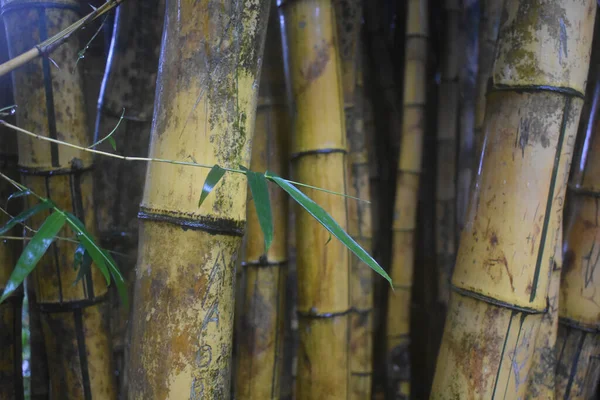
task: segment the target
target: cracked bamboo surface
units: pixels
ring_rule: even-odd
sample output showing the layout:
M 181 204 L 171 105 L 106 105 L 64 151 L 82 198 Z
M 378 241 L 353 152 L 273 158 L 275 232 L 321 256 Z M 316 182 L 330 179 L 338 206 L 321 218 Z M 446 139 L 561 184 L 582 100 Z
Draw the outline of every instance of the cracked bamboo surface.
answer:
M 283 364 L 284 325 L 286 317 L 286 295 L 287 259 L 288 199 L 284 191 L 271 184 L 269 190 L 274 226 L 274 238 L 269 251 L 265 253 L 263 235 L 252 200 L 248 201 L 247 222 L 247 238 L 245 260 L 242 266 L 245 270 L 245 291 L 242 301 L 238 341 L 236 376 L 236 399 L 279 399 Z M 265 48 L 265 55 L 262 68 L 255 131 L 252 147 L 251 170 L 258 172 L 269 171 L 281 176 L 287 176 L 288 163 L 287 152 L 287 139 L 290 128 L 289 110 L 286 101 L 284 68 L 282 55 L 281 36 L 276 10 L 271 10 Z
M 560 322 L 556 344 L 556 397 L 567 399 L 585 399 L 598 398 L 598 384 L 600 377 L 600 311 L 599 276 L 596 268 L 599 264 L 600 228 L 598 218 L 600 183 L 600 124 L 597 118 L 598 104 L 600 97 L 600 83 L 596 81 L 589 120 L 585 125 L 582 151 L 579 158 L 574 164 L 568 199 L 568 212 L 565 223 L 564 260 L 560 290 L 559 310 Z
M 494 89 L 487 98 L 482 165 L 462 236 L 452 283 L 453 287 L 431 398 L 518 398 L 524 396 L 536 337 L 546 308 L 550 274 L 555 247 L 558 243 L 568 171 L 586 85 L 596 5 L 596 1 L 508 0 L 505 5 L 493 73 Z
M 116 393 L 108 328 L 105 317 L 106 283 L 96 267 L 92 267 L 90 274 L 75 285 L 77 272 L 73 267 L 73 257 L 76 245 L 70 242 L 56 241 L 40 261 L 33 274 L 33 284 L 40 310 L 49 368 L 51 393 L 59 393 L 69 398 L 90 399 L 94 396 L 114 400 Z M 34 60 L 14 73 L 15 102 L 19 107 L 17 122 L 20 127 L 39 134 L 84 146 L 89 145 L 90 139 L 84 102 L 81 67 L 73 68 L 80 47 L 75 39 L 58 48 L 52 55 L 52 60 L 62 68 L 56 68 L 47 57 Z M 18 138 L 19 162 L 23 184 L 40 194 L 51 199 L 62 209 L 72 212 L 82 220 L 91 233 L 95 233 L 95 221 L 92 194 L 93 186 L 91 173 L 92 159 L 88 153 L 22 136 Z M 41 1 L 5 0 L 0 3 L 8 35 L 10 55 L 18 55 L 41 41 L 67 27 L 78 19 L 81 3 L 73 0 Z M 48 212 L 31 218 L 31 225 L 38 229 Z M 72 236 L 70 228 L 63 228 L 59 236 Z M 28 197 L 26 206 L 31 207 L 36 202 Z
M 199 209 L 198 202 L 208 169 L 155 163 L 148 166 L 139 217 L 141 221 L 132 323 L 132 344 L 130 353 L 128 395 L 130 399 L 169 399 L 185 396 L 192 398 L 229 398 L 233 322 L 234 268 L 246 220 L 246 177 L 240 174 L 227 173 Z M 167 3 L 149 157 L 179 160 L 190 160 L 232 168 L 249 163 L 257 100 L 259 71 L 270 2 L 246 0 L 235 4 L 227 1 L 207 2 L 184 0 Z
M 115 141 L 117 152 L 129 156 L 146 157 L 148 153 L 154 98 L 165 6 L 165 0 L 129 0 L 120 6 L 116 12 L 109 54 L 98 98 L 94 137 L 94 142 L 102 139 L 116 127 L 122 114 L 123 118 L 117 130 L 112 136 Z M 137 257 L 138 224 L 137 215 L 143 191 L 146 163 L 137 163 L 106 157 L 97 157 L 95 161 L 94 180 L 94 195 L 100 240 L 105 248 L 118 252 L 114 256 L 129 287 L 130 299 L 133 292 L 134 268 Z M 120 390 L 126 393 L 127 375 L 124 363 L 128 349 L 127 333 L 130 310 L 122 306 L 117 293 L 113 289 L 110 300 L 110 314 L 113 349 L 119 381 Z M 114 152 L 110 144 L 106 141 L 95 148 L 103 151 Z
M 396 398 L 409 398 L 410 394 L 411 364 L 410 351 L 410 314 L 414 264 L 415 241 L 419 187 L 422 164 L 422 153 L 424 141 L 426 94 L 426 82 L 428 39 L 428 6 L 426 1 L 412 0 L 408 2 L 406 30 L 406 46 L 403 103 L 404 108 L 398 169 L 396 180 L 396 191 L 393 224 L 393 234 L 392 261 L 390 275 L 394 283 L 394 291 L 389 291 L 388 296 L 387 324 L 386 335 L 388 358 L 388 380 L 389 392 Z
M 287 50 L 288 84 L 292 95 L 293 123 L 293 135 L 291 149 L 292 166 L 295 180 L 345 194 L 346 154 L 347 150 L 344 117 L 341 69 L 336 32 L 335 10 L 331 0 L 284 1 L 280 6 L 285 36 L 284 46 Z M 296 245 L 297 253 L 299 344 L 297 362 L 296 398 L 313 400 L 347 398 L 349 389 L 348 358 L 348 340 L 350 315 L 349 290 L 349 251 L 337 240 L 327 243 L 330 234 L 306 212 L 296 206 Z M 347 228 L 346 199 L 310 189 L 301 189 L 327 211 L 343 228 Z

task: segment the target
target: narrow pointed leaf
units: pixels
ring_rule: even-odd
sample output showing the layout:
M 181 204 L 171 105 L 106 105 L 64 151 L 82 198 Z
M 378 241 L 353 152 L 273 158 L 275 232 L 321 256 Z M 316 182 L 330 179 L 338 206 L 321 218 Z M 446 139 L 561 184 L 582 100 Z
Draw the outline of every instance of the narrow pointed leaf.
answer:
M 82 247 L 83 249 L 83 253 L 81 256 L 81 260 L 79 264 L 79 268 L 77 276 L 75 281 L 73 285 L 77 284 L 83 277 L 87 275 L 91 272 L 91 268 L 92 260 L 88 252 L 81 245 L 77 248 Z
M 5 234 L 18 224 L 22 223 L 36 214 L 42 211 L 50 209 L 53 207 L 53 203 L 49 201 L 44 201 L 12 218 L 0 229 L 0 236 Z
M 199 208 L 206 198 L 214 188 L 221 179 L 226 171 L 218 165 L 214 165 L 209 172 L 203 186 L 202 192 L 199 201 L 198 206 Z
M 79 244 L 76 249 L 75 251 L 74 258 L 74 263 L 73 267 L 75 271 L 76 270 L 80 268 L 83 261 L 83 257 L 85 253 L 85 247 L 81 244 Z
M 124 306 L 128 308 L 128 296 L 126 284 L 119 270 L 115 261 L 109 253 L 97 245 L 93 239 L 92 235 L 88 232 L 81 220 L 71 213 L 67 213 L 67 221 L 69 224 L 77 233 L 78 238 L 87 251 L 97 267 L 98 267 L 104 276 L 109 285 L 111 275 Z
M 118 150 L 117 149 L 117 147 L 115 139 L 112 137 L 108 137 L 108 139 L 107 139 L 109 142 L 114 151 Z
M 25 279 L 33 270 L 41 258 L 46 252 L 65 223 L 65 215 L 61 213 L 55 212 L 48 217 L 37 232 L 28 243 L 18 260 L 16 265 L 6 285 L 3 293 L 0 299 L 0 303 L 4 301 L 7 297 L 17 289 Z
M 8 198 L 7 200 L 7 204 L 10 200 L 14 199 L 27 196 L 31 194 L 31 191 L 29 190 L 23 190 L 11 194 Z
M 273 240 L 273 226 L 272 211 L 271 207 L 267 181 L 265 175 L 263 174 L 251 171 L 242 166 L 240 166 L 246 173 L 248 180 L 259 222 L 264 237 L 265 249 L 265 253 L 268 251 Z
M 382 267 L 357 243 L 351 238 L 329 214 L 321 207 L 297 188 L 286 180 L 271 173 L 266 173 L 267 177 L 278 185 L 285 191 L 334 236 L 353 252 L 357 257 L 385 279 L 392 285 L 392 280 Z

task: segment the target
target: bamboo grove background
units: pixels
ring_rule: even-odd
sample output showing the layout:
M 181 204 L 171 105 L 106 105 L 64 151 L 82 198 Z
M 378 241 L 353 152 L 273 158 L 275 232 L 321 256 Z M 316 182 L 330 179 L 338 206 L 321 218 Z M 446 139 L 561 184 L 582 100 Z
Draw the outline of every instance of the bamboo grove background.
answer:
M 77 271 L 79 249 L 69 228 L 62 228 L 25 283 L 0 304 L 0 399 L 559 399 L 591 399 L 600 397 L 600 234 L 598 211 L 600 192 L 600 34 L 594 0 L 110 0 L 121 5 L 85 26 L 60 46 L 0 77 L 0 108 L 18 105 L 0 116 L 0 171 L 76 216 L 116 259 L 131 301 L 125 305 L 114 284 L 108 285 L 97 267 L 82 273 L 86 252 Z M 0 63 L 15 58 L 103 4 L 101 0 L 0 0 Z M 260 208 L 266 201 L 251 183 L 252 171 L 272 173 L 312 187 L 300 187 L 388 271 L 392 286 L 365 265 L 279 187 L 270 183 L 268 193 L 274 236 L 267 251 Z M 4 232 L 0 246 L 0 289 L 4 290 L 23 249 L 52 213 L 47 208 Z M 13 184 L 0 180 L 0 225 L 37 203 L 33 196 L 16 195 Z M 104 157 L 85 150 L 101 140 L 94 150 L 130 157 L 175 160 L 225 168 L 215 182 L 212 169 Z M 16 133 L 8 123 L 44 137 L 80 146 L 75 148 Z M 247 166 L 247 178 L 235 172 Z

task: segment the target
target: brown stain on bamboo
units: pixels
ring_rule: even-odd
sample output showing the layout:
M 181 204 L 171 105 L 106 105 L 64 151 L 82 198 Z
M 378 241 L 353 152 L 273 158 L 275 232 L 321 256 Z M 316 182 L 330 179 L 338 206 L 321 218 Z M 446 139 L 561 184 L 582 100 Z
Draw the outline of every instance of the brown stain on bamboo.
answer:
M 208 171 L 204 169 L 163 164 L 151 164 L 148 168 L 140 215 L 142 219 L 133 309 L 132 336 L 136 338 L 131 348 L 129 397 L 135 399 L 147 398 L 166 399 L 184 395 L 193 398 L 228 398 L 230 389 L 230 360 L 232 347 L 234 270 L 246 218 L 246 178 L 239 174 L 227 173 L 199 209 L 197 203 Z M 259 69 L 262 57 L 269 2 L 246 0 L 242 2 L 201 2 L 182 0 L 168 3 L 157 85 L 157 95 L 150 149 L 152 157 L 182 160 L 192 158 L 202 163 L 231 168 L 249 164 L 258 92 Z
M 473 398 L 497 398 L 507 395 L 519 397 L 527 393 L 526 379 L 534 361 L 533 356 L 546 305 L 552 259 L 558 239 L 566 182 L 585 86 L 590 51 L 593 16 L 586 13 L 589 7 L 595 8 L 594 1 L 559 3 L 567 12 L 562 15 L 569 23 L 548 17 L 541 21 L 522 21 L 517 12 L 526 2 L 510 0 L 505 3 L 505 15 L 502 25 L 494 73 L 495 90 L 488 94 L 484 130 L 486 134 L 481 173 L 476 181 L 467 224 L 462 236 L 452 283 L 456 292 L 450 303 L 448 322 L 444 332 L 431 399 L 442 399 L 469 396 L 469 375 L 459 371 L 464 369 L 464 355 L 451 349 L 451 338 L 478 334 L 486 328 L 482 315 L 490 308 L 498 308 L 498 315 L 491 326 L 502 338 L 502 345 L 489 350 L 500 357 L 490 357 L 486 367 L 495 373 L 486 376 L 482 370 L 477 377 L 482 383 L 483 393 Z M 500 240 L 493 252 L 505 255 L 510 273 L 492 277 L 479 267 L 488 257 L 489 237 L 483 236 L 488 232 L 495 232 Z M 538 74 L 522 76 L 518 70 L 523 62 L 529 62 L 512 53 L 514 38 L 522 32 L 532 33 L 529 39 L 518 44 L 532 53 Z M 549 33 L 562 31 L 544 28 L 547 24 L 562 25 L 568 31 L 565 36 L 571 56 L 564 66 L 553 62 L 558 55 L 556 47 L 549 46 L 553 39 Z M 522 146 L 518 141 L 523 119 L 532 121 Z M 537 1 L 532 6 L 556 7 L 559 2 Z M 532 240 L 531 230 L 538 223 L 541 227 L 540 235 Z M 534 253 L 521 244 L 534 241 Z M 536 120 L 536 115 L 545 115 L 544 119 Z

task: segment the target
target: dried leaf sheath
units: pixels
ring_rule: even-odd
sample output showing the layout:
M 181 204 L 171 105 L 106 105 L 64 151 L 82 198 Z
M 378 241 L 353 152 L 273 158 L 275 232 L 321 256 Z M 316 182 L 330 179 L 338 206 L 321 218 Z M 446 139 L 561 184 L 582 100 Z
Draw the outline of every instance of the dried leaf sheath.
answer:
M 345 194 L 346 146 L 339 56 L 335 30 L 336 22 L 332 0 L 284 1 L 279 7 L 283 22 L 290 90 L 292 94 L 294 115 L 291 154 L 295 180 Z M 349 267 L 348 250 L 336 239 L 325 245 L 330 234 L 305 211 L 296 206 L 296 214 L 299 338 L 296 392 L 297 399 L 346 398 L 348 393 L 348 356 L 347 339 L 350 308 L 349 299 Z M 346 230 L 346 213 L 345 198 L 310 189 L 301 190 L 321 206 Z
M 432 399 L 464 397 L 473 392 L 477 398 L 522 398 L 527 388 L 526 379 L 532 360 L 532 353 L 547 299 L 554 247 L 557 242 L 569 166 L 585 89 L 596 5 L 596 1 L 530 1 L 508 0 L 505 6 L 493 76 L 495 89 L 488 95 L 484 128 L 485 140 L 481 170 L 467 216 L 467 223 L 463 231 L 452 281 L 453 289 L 432 391 Z M 563 47 L 550 46 L 557 40 L 565 40 Z M 568 58 L 563 52 L 565 46 L 569 49 Z
M 418 198 L 420 181 L 425 123 L 427 54 L 428 48 L 428 6 L 425 0 L 411 0 L 408 4 L 406 31 L 406 47 L 403 104 L 404 109 L 401 141 L 397 175 L 393 227 L 393 239 L 391 273 L 395 291 L 389 291 L 386 339 L 387 343 L 389 394 L 399 397 L 409 397 L 411 372 L 410 363 L 410 314 L 413 277 Z
M 600 124 L 597 118 L 600 83 L 596 81 L 589 123 L 580 125 L 585 131 L 581 156 L 573 165 L 574 171 L 569 189 L 568 206 L 565 217 L 564 260 L 558 307 L 559 320 L 558 337 L 556 341 L 556 398 L 575 399 L 589 399 L 598 397 L 598 383 L 600 379 L 600 342 L 599 295 L 598 290 L 600 283 L 597 268 L 599 259 L 600 231 L 598 224 L 598 213 L 600 186 Z
M 245 296 L 238 300 L 242 302 L 238 340 L 236 375 L 236 399 L 279 399 L 281 376 L 283 369 L 284 324 L 286 317 L 286 302 L 288 199 L 286 193 L 273 184 L 269 184 L 269 190 L 274 226 L 274 239 L 266 255 L 263 236 L 254 204 L 257 199 L 249 199 L 247 213 L 248 217 L 245 262 L 242 267 L 245 271 Z M 252 147 L 251 170 L 257 172 L 271 171 L 279 175 L 286 176 L 288 163 L 287 150 L 290 121 L 286 101 L 284 68 L 282 55 L 281 36 L 276 10 L 271 10 L 265 48 L 265 57 L 262 68 L 255 130 Z
M 34 288 L 40 310 L 49 365 L 51 393 L 61 393 L 70 398 L 90 399 L 94 397 L 116 398 L 116 394 L 108 332 L 103 315 L 107 289 L 105 281 L 96 268 L 75 286 L 76 272 L 73 267 L 75 244 L 61 241 L 53 244 L 36 268 L 34 275 Z M 80 66 L 72 70 L 80 47 L 76 40 L 71 40 L 53 53 L 52 58 L 62 69 L 54 67 L 48 58 L 36 59 L 14 73 L 15 101 L 22 111 L 17 114 L 17 122 L 20 127 L 36 133 L 84 146 L 89 145 L 90 135 L 87 126 Z M 95 226 L 92 195 L 91 156 L 80 151 L 20 136 L 18 140 L 19 158 L 23 183 L 34 191 L 54 200 L 59 207 L 78 216 L 93 233 Z M 39 1 L 6 0 L 1 2 L 2 14 L 6 25 L 11 57 L 19 54 L 79 19 L 80 3 L 73 0 Z M 36 230 L 48 214 L 43 212 L 30 220 Z M 72 236 L 71 230 L 63 227 L 59 236 Z M 28 198 L 28 207 L 35 205 L 35 200 Z
M 198 209 L 198 202 L 208 169 L 154 163 L 148 166 L 140 213 L 141 225 L 133 311 L 131 356 L 129 366 L 129 399 L 164 399 L 182 396 L 212 399 L 228 398 L 230 389 L 230 360 L 232 344 L 234 267 L 246 219 L 246 176 L 228 173 Z M 205 164 L 233 168 L 249 164 L 251 139 L 254 128 L 259 71 L 269 7 L 269 1 L 207 2 L 184 0 L 167 4 L 150 150 L 150 157 L 180 160 L 196 160 Z
M 130 156 L 146 157 L 148 153 L 158 61 L 164 17 L 165 0 L 130 0 L 125 2 L 116 11 L 110 54 L 105 71 L 99 98 L 95 124 L 94 143 L 105 137 L 119 124 L 113 135 L 118 153 Z M 137 258 L 138 219 L 137 215 L 142 195 L 147 163 L 136 163 L 105 157 L 96 157 L 94 175 L 95 185 L 94 195 L 100 240 L 105 248 L 124 254 L 115 256 L 132 294 L 135 262 Z M 121 390 L 126 392 L 127 378 L 124 364 L 127 350 L 127 322 L 131 311 L 121 305 L 115 290 L 111 294 L 111 329 L 116 366 Z M 105 142 L 94 148 L 100 150 L 114 152 L 109 142 Z M 84 65 L 88 59 L 79 61 Z M 121 114 L 123 119 L 119 125 Z

